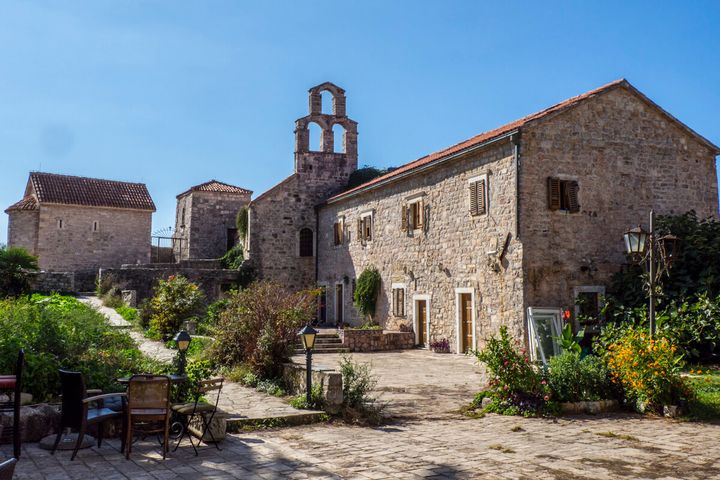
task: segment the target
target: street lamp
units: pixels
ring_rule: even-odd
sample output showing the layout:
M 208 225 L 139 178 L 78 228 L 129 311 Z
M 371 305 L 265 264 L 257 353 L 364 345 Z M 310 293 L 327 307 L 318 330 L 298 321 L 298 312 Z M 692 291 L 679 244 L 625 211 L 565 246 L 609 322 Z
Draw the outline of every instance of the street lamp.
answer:
M 306 352 L 306 371 L 307 403 L 309 406 L 312 402 L 312 397 L 311 393 L 312 387 L 312 352 L 315 342 L 316 336 L 318 332 L 308 324 L 297 334 L 301 337 L 302 344 Z
M 654 211 L 650 210 L 649 232 L 645 231 L 639 226 L 628 231 L 623 235 L 627 254 L 637 263 L 647 268 L 649 275 L 649 323 L 651 336 L 654 337 L 656 332 L 655 315 L 655 288 L 660 276 L 670 268 L 677 255 L 679 240 L 675 235 L 666 235 L 658 238 L 657 234 L 654 230 Z
M 187 331 L 183 330 L 175 334 L 174 340 L 176 343 L 179 353 L 179 366 L 178 364 L 179 375 L 185 375 L 186 359 L 186 353 L 189 347 L 189 345 L 192 339 L 190 335 Z

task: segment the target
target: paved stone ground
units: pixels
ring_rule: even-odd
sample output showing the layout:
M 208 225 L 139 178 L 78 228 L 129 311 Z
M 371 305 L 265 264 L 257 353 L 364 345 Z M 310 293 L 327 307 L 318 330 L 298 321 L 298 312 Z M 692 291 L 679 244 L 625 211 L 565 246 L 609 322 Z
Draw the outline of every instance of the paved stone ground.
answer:
M 406 418 L 421 418 L 425 419 L 446 417 L 468 402 L 479 389 L 483 381 L 483 370 L 471 356 L 448 354 L 437 354 L 428 350 L 416 349 L 391 352 L 357 353 L 349 354 L 355 362 L 371 363 L 373 375 L 377 377 L 378 382 L 376 392 L 380 401 L 387 403 L 386 412 L 397 419 Z M 320 354 L 313 357 L 314 365 L 332 368 L 336 368 L 343 354 Z M 305 357 L 301 355 L 292 357 L 295 363 L 304 364 Z
M 225 381 L 220 399 L 219 408 L 228 413 L 230 419 L 250 419 L 254 420 L 307 415 L 311 417 L 320 412 L 293 409 L 284 399 L 265 394 L 230 381 Z M 125 320 L 113 309 L 103 306 L 99 298 L 95 296 L 82 296 L 77 298 L 95 308 L 107 317 L 110 324 L 119 328 L 128 328 L 128 333 L 136 342 L 142 352 L 151 357 L 164 362 L 171 362 L 176 352 L 168 348 L 161 342 L 150 340 L 143 336 L 141 332 L 131 329 L 132 325 Z
M 449 418 L 432 420 L 408 420 L 377 428 L 322 424 L 228 436 L 220 451 L 204 446 L 196 458 L 187 443 L 163 462 L 157 443 L 143 442 L 138 443 L 129 462 L 117 451 L 118 441 L 109 441 L 110 445 L 82 451 L 74 462 L 69 461 L 70 452 L 59 452 L 54 456 L 32 444 L 25 445 L 16 478 L 20 480 L 115 479 L 220 479 L 341 478 L 380 479 L 423 478 L 456 479 L 466 478 L 509 479 L 683 479 L 693 480 L 720 479 L 720 425 L 687 423 L 628 415 L 565 418 L 556 420 L 489 415 L 480 419 Z M 11 449 L 4 445 L 3 452 L 7 455 Z

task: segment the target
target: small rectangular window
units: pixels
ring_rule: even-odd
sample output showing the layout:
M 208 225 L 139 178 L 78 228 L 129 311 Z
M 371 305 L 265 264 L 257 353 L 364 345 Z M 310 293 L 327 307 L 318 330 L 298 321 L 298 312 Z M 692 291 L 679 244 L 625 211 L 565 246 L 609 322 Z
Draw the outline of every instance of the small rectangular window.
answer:
M 399 317 L 405 317 L 405 288 L 393 286 L 392 294 L 393 302 L 393 315 Z
M 92 231 L 95 232 L 99 231 L 99 222 L 97 221 L 93 221 Z
M 60 229 L 64 229 L 64 224 L 62 219 L 58 219 L 57 222 L 57 228 Z
M 333 233 L 334 237 L 334 245 L 340 245 L 343 243 L 344 231 L 342 220 L 334 223 Z
M 559 210 L 571 213 L 576 213 L 580 211 L 578 195 L 579 187 L 578 182 L 574 180 L 563 180 L 556 178 L 548 177 L 548 208 L 551 210 Z
M 469 180 L 470 212 L 471 216 L 479 216 L 487 213 L 488 198 L 487 175 L 481 175 L 483 176 L 473 178 Z
M 373 217 L 372 213 L 367 213 L 362 215 L 360 219 L 358 219 L 358 239 L 362 242 L 371 241 L 373 236 Z

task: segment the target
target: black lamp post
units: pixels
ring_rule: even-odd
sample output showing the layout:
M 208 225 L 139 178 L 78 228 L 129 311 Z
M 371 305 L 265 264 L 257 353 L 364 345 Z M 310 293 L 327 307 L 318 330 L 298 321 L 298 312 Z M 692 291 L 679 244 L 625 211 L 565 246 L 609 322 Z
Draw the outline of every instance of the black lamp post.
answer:
M 646 267 L 649 274 L 649 324 L 651 336 L 654 337 L 656 332 L 655 315 L 655 292 L 656 284 L 662 274 L 670 268 L 677 254 L 679 239 L 673 235 L 667 235 L 658 238 L 654 228 L 654 211 L 650 210 L 649 232 L 645 231 L 639 226 L 628 231 L 624 234 L 624 239 L 627 253 L 636 262 Z
M 316 336 L 318 332 L 308 324 L 297 334 L 301 337 L 302 344 L 306 352 L 306 371 L 307 403 L 309 406 L 312 402 L 312 397 L 311 393 L 312 387 L 312 351 L 315 342 Z
M 175 334 L 174 340 L 177 345 L 179 353 L 179 363 L 178 367 L 179 371 L 179 375 L 184 375 L 186 366 L 186 353 L 189 347 L 192 338 L 187 331 L 183 330 Z

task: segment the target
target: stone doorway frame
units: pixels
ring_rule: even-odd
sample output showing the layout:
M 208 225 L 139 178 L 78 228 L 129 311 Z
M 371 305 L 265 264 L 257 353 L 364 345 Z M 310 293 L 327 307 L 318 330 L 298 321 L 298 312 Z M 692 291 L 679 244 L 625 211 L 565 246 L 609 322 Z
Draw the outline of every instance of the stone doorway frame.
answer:
M 431 301 L 431 295 L 427 294 L 416 294 L 412 296 L 413 308 L 413 328 L 415 335 L 415 339 L 416 345 L 420 344 L 419 331 L 419 327 L 417 315 L 417 301 L 426 301 L 426 318 L 424 319 L 425 325 L 425 348 L 429 348 L 430 338 L 430 323 Z
M 471 294 L 471 310 L 472 332 L 472 342 L 471 349 L 477 349 L 477 339 L 476 330 L 477 326 L 476 319 L 477 315 L 476 310 L 476 300 L 475 289 L 471 287 L 464 287 L 460 288 L 455 288 L 455 308 L 456 354 L 465 354 L 462 351 L 462 333 L 461 294 Z
M 341 317 L 343 323 L 346 323 L 345 314 L 345 288 L 344 283 L 342 281 L 334 283 L 334 292 L 333 294 L 334 306 L 333 310 L 335 323 L 339 325 L 339 317 Z M 340 287 L 341 294 L 341 298 L 338 298 L 338 287 Z

